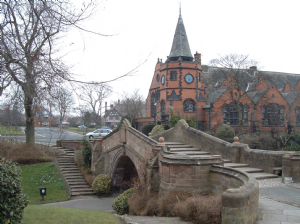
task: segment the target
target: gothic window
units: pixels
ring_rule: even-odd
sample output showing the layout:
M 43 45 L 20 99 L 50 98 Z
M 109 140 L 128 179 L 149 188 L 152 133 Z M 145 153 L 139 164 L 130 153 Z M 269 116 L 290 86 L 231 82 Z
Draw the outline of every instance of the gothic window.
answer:
M 187 99 L 183 102 L 184 112 L 194 112 L 195 110 L 195 105 L 196 105 L 194 100 L 189 98 Z
M 159 82 L 160 78 L 160 75 L 158 73 L 156 77 L 157 82 Z
M 238 126 L 239 124 L 239 116 L 237 108 L 235 104 L 233 103 L 229 103 L 231 104 L 227 104 L 223 105 L 222 109 L 223 113 L 223 123 L 226 124 L 233 126 Z M 247 126 L 248 124 L 248 107 L 245 105 L 240 104 L 240 109 L 242 113 L 242 121 L 244 126 Z
M 261 110 L 262 124 L 262 126 L 284 126 L 284 113 L 285 109 L 284 106 L 281 106 L 275 103 L 271 103 L 267 105 L 264 105 Z
M 295 109 L 296 119 L 296 126 L 300 126 L 300 108 L 298 105 Z
M 172 81 L 176 81 L 177 79 L 177 72 L 175 71 L 171 71 L 170 74 L 170 80 Z
M 165 100 L 161 100 L 161 114 L 164 115 L 166 110 L 166 105 Z
M 153 92 L 151 95 L 151 117 L 155 117 L 156 115 L 156 99 L 155 95 L 157 95 Z

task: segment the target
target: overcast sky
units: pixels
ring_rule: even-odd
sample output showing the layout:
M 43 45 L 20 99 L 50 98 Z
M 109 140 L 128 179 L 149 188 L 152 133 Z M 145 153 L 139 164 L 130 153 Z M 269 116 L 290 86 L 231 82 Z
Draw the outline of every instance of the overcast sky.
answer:
M 81 76 L 83 80 L 105 81 L 125 74 L 146 60 L 144 64 L 136 70 L 134 76 L 125 78 L 111 83 L 115 93 L 106 101 L 110 102 L 118 99 L 123 91 L 130 92 L 135 89 L 140 89 L 140 93 L 146 98 L 148 93 L 158 57 L 165 61 L 170 52 L 179 14 L 179 1 L 169 0 L 109 0 L 102 3 L 96 15 L 84 23 L 84 27 L 105 34 L 115 34 L 110 37 L 105 37 L 84 33 L 74 30 L 68 34 L 62 47 L 67 54 L 66 61 L 69 65 L 73 65 L 72 72 Z M 251 59 L 259 61 L 263 70 L 300 74 L 300 59 L 299 55 L 300 49 L 300 0 L 181 0 L 181 11 L 192 55 L 197 52 L 202 54 L 202 64 L 207 64 L 212 59 L 225 54 L 233 53 L 249 55 Z

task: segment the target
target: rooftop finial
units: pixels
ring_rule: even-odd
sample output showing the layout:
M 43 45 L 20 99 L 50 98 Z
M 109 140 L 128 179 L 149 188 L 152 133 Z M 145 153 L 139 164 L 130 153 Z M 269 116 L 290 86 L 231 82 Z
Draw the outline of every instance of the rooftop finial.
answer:
M 179 10 L 179 14 L 181 17 L 181 2 L 179 2 L 179 7 L 180 5 Z

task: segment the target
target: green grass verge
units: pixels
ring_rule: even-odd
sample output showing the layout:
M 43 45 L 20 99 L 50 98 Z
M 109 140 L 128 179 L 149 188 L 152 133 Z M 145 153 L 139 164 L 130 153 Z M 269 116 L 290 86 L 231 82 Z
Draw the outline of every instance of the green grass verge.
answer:
M 33 205 L 34 204 L 41 204 L 54 202 L 65 201 L 69 199 L 69 195 L 66 192 L 64 184 L 56 168 L 54 163 L 41 163 L 43 164 L 27 165 L 21 166 L 22 172 L 21 176 L 22 180 L 21 185 L 23 189 L 23 193 L 29 196 L 29 204 Z M 46 187 L 47 195 L 44 197 L 46 201 L 42 201 L 42 197 L 40 195 L 39 187 Z
M 20 127 L 16 126 L 6 127 L 8 126 L 2 126 L 1 124 L 0 129 L 0 134 L 3 135 L 24 135 L 24 133 L 22 132 Z
M 72 127 L 69 128 L 65 130 L 67 130 L 71 132 L 77 133 L 80 134 L 84 134 L 84 135 L 89 132 L 91 132 L 97 129 L 93 128 L 89 128 L 86 130 L 81 129 Z
M 119 219 L 112 214 L 100 211 L 86 210 L 71 208 L 57 207 L 42 205 L 44 206 L 33 205 L 29 205 L 25 208 L 24 217 L 21 224 L 41 224 L 39 223 L 48 224 L 70 224 L 95 223 L 116 224 L 120 223 Z

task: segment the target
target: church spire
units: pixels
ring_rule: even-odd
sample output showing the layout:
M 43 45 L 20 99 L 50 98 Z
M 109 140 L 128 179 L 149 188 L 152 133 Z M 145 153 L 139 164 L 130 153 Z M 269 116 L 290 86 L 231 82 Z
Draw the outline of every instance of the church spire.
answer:
M 193 57 L 191 53 L 189 45 L 188 40 L 183 22 L 181 14 L 181 5 L 180 5 L 178 22 L 177 25 L 175 33 L 171 50 L 170 54 L 168 58 L 172 61 L 176 61 L 181 57 L 183 61 L 192 61 L 193 59 Z

